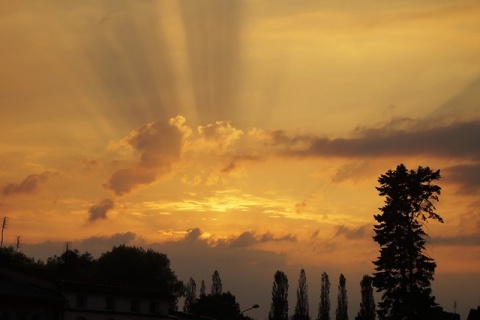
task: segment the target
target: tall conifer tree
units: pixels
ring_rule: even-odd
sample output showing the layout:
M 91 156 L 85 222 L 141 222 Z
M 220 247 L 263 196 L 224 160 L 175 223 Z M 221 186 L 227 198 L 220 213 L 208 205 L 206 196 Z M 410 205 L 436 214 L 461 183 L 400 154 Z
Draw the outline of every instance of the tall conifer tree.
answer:
M 292 318 L 294 320 L 310 320 L 309 310 L 308 291 L 308 287 L 305 270 L 301 268 L 301 270 L 298 282 L 297 295 L 297 301 L 294 314 Z
M 274 280 L 272 290 L 272 298 L 271 309 L 269 313 L 269 320 L 288 320 L 288 279 L 286 275 L 281 271 L 277 271 L 274 276 Z
M 206 287 L 205 282 L 203 279 L 201 282 L 200 293 L 200 297 L 203 296 L 207 295 L 206 294 Z
M 328 275 L 326 272 L 323 272 L 321 276 L 321 289 L 319 307 L 318 320 L 330 320 L 330 283 Z
M 375 303 L 373 293 L 372 280 L 370 276 L 364 275 L 360 283 L 361 289 L 361 296 L 360 309 L 356 318 L 356 320 L 375 320 L 376 318 L 375 307 Z
M 195 281 L 191 276 L 186 286 L 185 299 L 183 310 L 186 312 L 191 312 L 191 306 L 195 303 L 196 299 L 196 285 Z
M 222 282 L 218 271 L 216 270 L 215 270 L 212 276 L 212 280 L 211 293 L 213 295 L 221 295 L 223 292 L 222 286 Z
M 338 290 L 337 303 L 336 316 L 336 320 L 348 320 L 348 303 L 346 285 L 346 279 L 343 274 L 340 274 L 339 281 Z
M 431 284 L 436 266 L 435 261 L 424 253 L 427 236 L 423 228 L 428 219 L 437 220 L 443 222 L 442 218 L 436 213 L 432 201 L 437 201 L 441 191 L 440 187 L 432 183 L 440 178 L 440 170 L 434 171 L 427 167 L 420 167 L 416 170 L 408 171 L 404 164 L 399 164 L 395 171 L 389 170 L 378 179 L 380 185 L 377 189 L 380 195 L 385 197 L 385 205 L 380 209 L 381 213 L 374 216 L 378 223 L 374 227 L 375 234 L 374 239 L 380 246 L 380 255 L 374 263 L 376 271 L 373 276 L 373 284 L 382 295 L 382 299 L 379 305 L 379 319 L 396 319 L 423 320 L 434 319 L 435 303 L 431 288 Z

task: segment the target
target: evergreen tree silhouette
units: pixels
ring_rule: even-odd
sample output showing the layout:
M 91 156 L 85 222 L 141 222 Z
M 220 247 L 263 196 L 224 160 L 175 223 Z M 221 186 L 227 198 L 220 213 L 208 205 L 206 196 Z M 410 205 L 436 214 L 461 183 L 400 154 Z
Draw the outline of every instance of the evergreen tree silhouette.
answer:
M 274 276 L 274 280 L 272 288 L 272 298 L 271 309 L 269 313 L 269 320 L 288 320 L 288 279 L 286 275 L 281 271 L 277 271 Z
M 308 291 L 308 287 L 305 270 L 301 268 L 301 270 L 298 282 L 297 295 L 297 301 L 294 314 L 292 318 L 294 320 L 310 320 L 309 310 Z
M 191 306 L 195 303 L 196 299 L 196 285 L 195 281 L 191 276 L 186 286 L 185 299 L 185 301 L 183 309 L 185 312 L 191 312 Z
M 399 164 L 395 171 L 389 170 L 378 179 L 380 185 L 377 189 L 380 195 L 385 197 L 385 205 L 380 209 L 381 213 L 374 216 L 378 223 L 374 227 L 375 234 L 374 239 L 380 246 L 380 255 L 374 263 L 376 271 L 373 275 L 373 284 L 382 295 L 382 299 L 379 304 L 379 318 L 384 319 L 396 319 L 423 320 L 434 319 L 434 311 L 436 306 L 431 288 L 431 284 L 436 266 L 435 261 L 424 253 L 427 235 L 423 228 L 427 220 L 431 219 L 443 222 L 442 218 L 436 213 L 432 201 L 437 201 L 441 191 L 440 187 L 431 183 L 440 178 L 440 170 L 434 171 L 427 167 L 420 167 L 416 170 L 408 171 L 404 164 Z
M 337 303 L 336 316 L 336 320 L 348 320 L 348 303 L 346 285 L 346 279 L 343 274 L 340 274 L 339 281 L 338 290 Z
M 216 270 L 215 270 L 212 276 L 212 280 L 211 293 L 213 295 L 221 295 L 223 292 L 222 286 L 222 282 L 218 271 Z
M 373 292 L 372 281 L 371 277 L 367 275 L 364 275 L 360 283 L 361 289 L 361 296 L 360 309 L 356 318 L 356 320 L 375 320 L 376 318 L 375 308 L 375 304 Z
M 321 289 L 319 307 L 318 320 L 330 320 L 330 297 L 329 299 L 330 291 L 330 283 L 328 274 L 324 271 L 321 276 Z

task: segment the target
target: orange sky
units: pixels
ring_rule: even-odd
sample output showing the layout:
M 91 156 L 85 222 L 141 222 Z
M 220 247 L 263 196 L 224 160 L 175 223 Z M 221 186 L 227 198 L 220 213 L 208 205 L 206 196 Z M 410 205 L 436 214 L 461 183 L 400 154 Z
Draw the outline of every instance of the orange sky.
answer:
M 469 1 L 436 1 L 389 3 L 369 1 L 345 4 L 302 1 L 90 1 L 29 1 L 3 3 L 0 13 L 0 151 L 0 215 L 9 217 L 4 243 L 13 245 L 19 235 L 25 253 L 42 259 L 60 253 L 65 243 L 97 254 L 121 243 L 153 247 L 167 253 L 178 276 L 185 281 L 191 276 L 209 283 L 212 272 L 218 268 L 226 290 L 232 290 L 243 307 L 257 302 L 263 307 L 250 313 L 260 319 L 268 313 L 274 271 L 285 270 L 290 279 L 291 312 L 295 305 L 295 291 L 300 270 L 305 267 L 310 287 L 310 309 L 317 314 L 320 273 L 327 270 L 332 282 L 332 312 L 336 306 L 336 286 L 340 271 L 347 275 L 351 317 L 357 313 L 360 276 L 371 271 L 379 249 L 371 239 L 374 218 L 383 201 L 375 190 L 378 176 L 402 162 L 411 170 L 420 165 L 442 170 L 442 195 L 436 209 L 446 224 L 431 223 L 426 226 L 432 242 L 428 252 L 438 264 L 434 289 L 438 301 L 450 312 L 456 299 L 463 316 L 478 304 L 480 283 L 480 173 L 480 5 Z

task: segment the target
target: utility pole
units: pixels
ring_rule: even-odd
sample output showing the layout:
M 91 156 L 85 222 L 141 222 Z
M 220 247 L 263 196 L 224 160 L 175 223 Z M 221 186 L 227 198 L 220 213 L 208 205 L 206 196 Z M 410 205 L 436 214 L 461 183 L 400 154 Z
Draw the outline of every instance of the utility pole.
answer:
M 18 236 L 17 235 L 16 246 L 16 250 L 18 251 L 20 247 L 20 238 L 22 237 Z
M 7 217 L 4 217 L 3 219 L 1 235 L 0 248 L 4 247 L 3 246 L 4 234 L 4 230 L 6 229 L 7 221 Z

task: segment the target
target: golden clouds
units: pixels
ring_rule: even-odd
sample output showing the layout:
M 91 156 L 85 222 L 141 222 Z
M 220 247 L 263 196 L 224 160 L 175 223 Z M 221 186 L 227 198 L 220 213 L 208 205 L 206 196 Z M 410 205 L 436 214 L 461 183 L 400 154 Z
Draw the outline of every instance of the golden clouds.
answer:
M 207 145 L 212 147 L 212 151 L 219 153 L 223 153 L 237 141 L 243 134 L 242 130 L 238 130 L 231 125 L 230 122 L 222 121 L 216 121 L 215 124 L 208 124 L 204 126 L 198 126 L 198 132 L 203 142 L 204 147 Z
M 189 133 L 189 129 L 184 127 L 185 118 L 179 116 L 166 122 L 160 121 L 144 125 L 138 129 L 133 131 L 125 140 L 139 155 L 138 163 L 132 167 L 119 169 L 112 176 L 105 186 L 113 191 L 118 195 L 122 195 L 141 185 L 147 185 L 153 182 L 159 177 L 163 176 L 171 172 L 173 164 L 179 160 L 182 151 L 183 141 Z
M 216 123 L 198 127 L 198 131 L 194 134 L 190 127 L 186 125 L 186 119 L 181 115 L 166 122 L 162 121 L 146 124 L 135 130 L 127 137 L 119 142 L 110 143 L 109 149 L 116 150 L 126 147 L 131 148 L 138 157 L 138 161 L 133 165 L 127 168 L 122 168 L 115 171 L 105 186 L 119 196 L 131 191 L 141 185 L 151 184 L 161 177 L 171 173 L 175 165 L 182 167 L 187 170 L 189 166 L 195 166 L 199 164 L 209 166 L 212 159 L 211 152 L 221 158 L 235 155 L 235 144 L 244 133 L 234 127 L 227 121 L 217 121 Z M 182 178 L 186 183 L 195 185 L 201 182 L 201 178 L 198 174 L 190 182 L 186 177 Z M 210 181 L 215 178 L 209 177 Z

